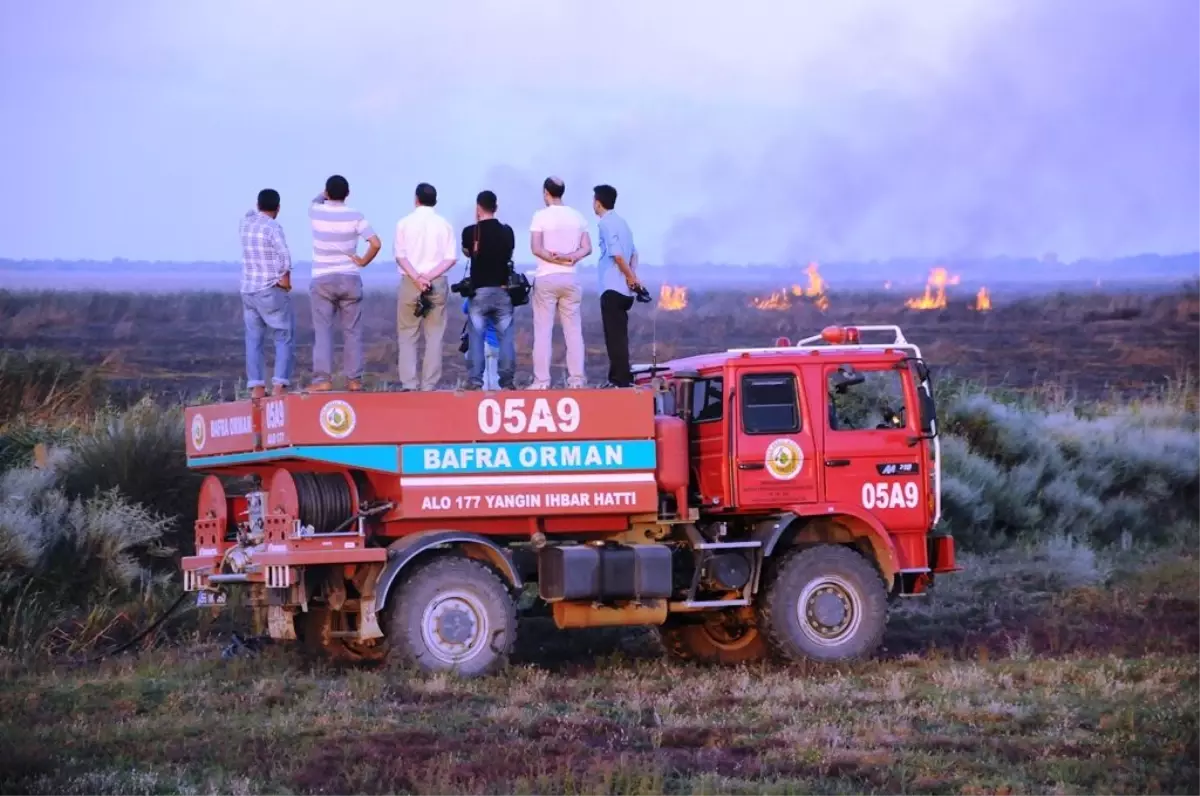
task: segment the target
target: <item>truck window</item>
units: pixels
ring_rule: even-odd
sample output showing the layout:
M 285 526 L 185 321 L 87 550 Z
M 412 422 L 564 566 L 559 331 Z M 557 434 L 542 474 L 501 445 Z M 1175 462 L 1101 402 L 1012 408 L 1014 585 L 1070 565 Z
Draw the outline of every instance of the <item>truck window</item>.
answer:
M 828 415 L 830 429 L 836 431 L 848 431 L 904 428 L 906 418 L 903 385 L 900 373 L 893 369 L 860 371 L 842 365 L 842 371 L 829 374 L 828 393 L 829 398 Z
M 796 380 L 793 374 L 747 374 L 741 378 L 741 406 L 743 430 L 748 434 L 790 434 L 799 432 L 801 427 L 797 400 Z
M 715 378 L 698 380 L 693 383 L 692 421 L 696 423 L 712 422 L 721 419 L 723 415 L 723 380 L 720 376 Z

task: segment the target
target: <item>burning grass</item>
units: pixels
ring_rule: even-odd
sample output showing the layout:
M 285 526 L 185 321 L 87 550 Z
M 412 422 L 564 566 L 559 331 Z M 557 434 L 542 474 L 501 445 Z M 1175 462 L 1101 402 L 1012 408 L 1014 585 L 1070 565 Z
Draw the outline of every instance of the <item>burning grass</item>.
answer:
M 945 307 L 925 310 L 907 308 L 899 289 L 849 292 L 830 284 L 818 273 L 800 273 L 795 285 L 780 285 L 773 295 L 754 295 L 741 289 L 698 291 L 675 285 L 659 286 L 658 302 L 633 308 L 630 319 L 631 352 L 635 362 L 766 344 L 783 335 L 795 341 L 830 324 L 899 323 L 909 338 L 919 343 L 938 376 L 951 374 L 999 386 L 1027 389 L 1048 382 L 1068 385 L 1091 399 L 1115 390 L 1126 394 L 1152 388 L 1195 367 L 1200 358 L 1200 296 L 1192 285 L 1162 294 L 1080 294 L 1022 295 L 988 292 L 986 312 L 976 287 L 947 290 Z M 116 401 L 152 392 L 169 403 L 212 392 L 227 399 L 245 394 L 241 307 L 236 293 L 184 293 L 169 295 L 102 293 L 21 293 L 0 291 L 0 338 L 9 346 L 32 346 L 79 366 L 104 366 L 101 381 Z M 395 298 L 389 293 L 369 293 L 363 301 L 368 384 L 385 387 L 395 381 Z M 583 304 L 583 334 L 589 348 L 586 363 L 591 380 L 602 382 L 607 370 L 598 300 L 589 292 Z M 307 382 L 312 337 L 306 293 L 294 294 L 297 322 L 296 378 Z M 445 341 L 444 368 L 446 387 L 465 376 L 465 358 L 457 351 L 460 307 L 453 305 Z M 529 310 L 519 308 L 515 316 L 518 385 L 527 383 L 531 369 L 532 324 Z M 560 332 L 554 332 L 552 377 L 562 381 L 564 354 Z M 29 316 L 67 319 L 41 325 L 27 323 Z M 755 298 L 765 311 L 752 310 Z
M 971 559 L 961 580 L 919 608 L 905 607 L 887 643 L 899 657 L 844 666 L 709 668 L 668 665 L 643 632 L 578 632 L 561 646 L 575 655 L 551 667 L 520 661 L 497 677 L 468 681 L 395 669 L 363 670 L 306 665 L 282 648 L 268 648 L 260 657 L 220 661 L 211 642 L 163 650 L 85 670 L 10 672 L 0 680 L 1 791 L 32 793 L 282 792 L 591 793 L 854 793 L 919 792 L 1196 793 L 1199 779 L 1196 705 L 1198 690 L 1196 558 L 1115 576 L 1078 549 L 1064 548 L 1033 556 Z M 963 613 L 963 601 L 984 614 L 1015 599 L 1020 606 L 982 642 L 951 633 L 979 623 Z M 923 659 L 901 653 L 906 631 L 903 613 L 925 618 L 939 647 L 925 646 Z M 525 627 L 521 644 L 526 653 L 537 642 L 537 629 Z M 1119 620 L 1127 634 L 1099 632 Z M 1164 600 L 1184 606 L 1163 614 Z M 1052 638 L 1075 639 L 1055 649 Z

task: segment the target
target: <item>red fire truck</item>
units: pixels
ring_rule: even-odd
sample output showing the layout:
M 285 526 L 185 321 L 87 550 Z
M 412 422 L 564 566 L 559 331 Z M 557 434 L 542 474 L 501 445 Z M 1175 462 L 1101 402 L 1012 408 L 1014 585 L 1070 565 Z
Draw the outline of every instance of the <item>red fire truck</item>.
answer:
M 477 676 L 504 665 L 516 635 L 519 602 L 547 609 L 560 629 L 634 624 L 658 626 L 670 655 L 729 664 L 763 658 L 841 660 L 868 655 L 880 644 L 890 599 L 924 594 L 936 574 L 956 571 L 953 538 L 931 533 L 940 516 L 940 464 L 935 407 L 927 365 L 898 327 L 832 327 L 797 344 L 727 351 L 638 367 L 633 389 L 414 393 L 304 393 L 188 408 L 188 466 L 209 473 L 201 488 L 194 554 L 182 561 L 185 588 L 214 605 L 239 592 L 272 638 L 294 641 L 343 659 L 378 660 L 390 655 L 425 668 Z

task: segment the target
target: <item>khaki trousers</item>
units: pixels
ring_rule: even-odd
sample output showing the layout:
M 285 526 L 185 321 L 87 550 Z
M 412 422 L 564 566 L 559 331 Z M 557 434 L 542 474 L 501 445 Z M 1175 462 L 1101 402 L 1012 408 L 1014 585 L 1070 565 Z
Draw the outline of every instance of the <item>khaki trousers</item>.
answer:
M 534 326 L 533 367 L 534 379 L 530 389 L 548 389 L 550 385 L 550 370 L 554 319 L 556 310 L 562 328 L 566 351 L 567 387 L 572 388 L 583 387 L 586 383 L 585 370 L 585 352 L 582 334 L 580 309 L 582 293 L 575 274 L 552 274 L 535 277 L 531 300 Z
M 415 313 L 419 305 L 420 287 L 406 275 L 402 275 L 398 295 L 397 318 L 398 356 L 398 374 L 402 389 L 429 391 L 436 390 L 442 374 L 443 340 L 446 327 L 446 304 L 448 293 L 448 279 L 444 275 L 432 281 L 432 291 L 429 297 L 432 307 L 424 317 L 417 317 Z M 417 348 L 418 332 L 424 336 L 425 350 L 419 383 L 417 372 Z

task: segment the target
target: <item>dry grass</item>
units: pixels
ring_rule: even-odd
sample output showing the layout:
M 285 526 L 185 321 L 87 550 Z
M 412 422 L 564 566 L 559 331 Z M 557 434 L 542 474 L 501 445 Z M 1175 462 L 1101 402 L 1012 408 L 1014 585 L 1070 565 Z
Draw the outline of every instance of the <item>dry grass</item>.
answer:
M 1061 294 L 997 297 L 994 309 L 985 314 L 969 310 L 965 299 L 939 311 L 909 311 L 895 293 L 838 293 L 835 285 L 828 311 L 819 311 L 810 300 L 798 300 L 786 311 L 756 311 L 749 307 L 755 293 L 738 290 L 693 293 L 685 310 L 674 312 L 638 304 L 631 314 L 630 332 L 635 361 L 649 361 L 656 350 L 659 360 L 737 346 L 768 345 L 780 334 L 795 340 L 832 323 L 899 323 L 941 373 L 974 379 L 990 387 L 1035 388 L 1044 383 L 1064 384 L 1088 397 L 1156 389 L 1195 367 L 1200 355 L 1200 300 L 1193 285 L 1158 294 Z M 244 382 L 241 306 L 236 293 L 137 294 L 0 291 L 0 337 L 9 347 L 36 345 L 96 366 L 104 360 L 108 382 L 116 392 L 152 390 L 172 397 L 212 390 L 231 398 Z M 364 316 L 368 380 L 381 386 L 396 379 L 395 297 L 389 293 L 370 293 L 365 297 Z M 589 377 L 601 382 L 607 368 L 597 297 L 587 293 L 582 314 Z M 452 302 L 444 348 L 445 376 L 448 386 L 466 373 L 457 345 L 463 321 L 458 302 Z M 305 292 L 294 293 L 298 328 L 297 376 L 306 381 L 311 360 L 311 317 Z M 532 336 L 531 314 L 527 307 L 516 311 L 518 380 L 529 379 Z M 555 332 L 555 379 L 562 379 L 563 343 Z
M 285 648 L 269 648 L 259 657 L 221 661 L 212 642 L 163 650 L 85 670 L 11 671 L 0 680 L 1 791 L 29 793 L 292 792 L 305 793 L 894 793 L 1196 793 L 1200 780 L 1196 702 L 1200 696 L 1196 557 L 1108 580 L 1111 565 L 1099 565 L 1078 550 L 1057 550 L 1018 576 L 1029 591 L 1005 625 L 1006 643 L 978 645 L 935 628 L 976 624 L 978 617 L 961 613 L 962 598 L 1006 572 L 1003 559 L 974 560 L 975 572 L 923 610 L 935 626 L 924 654 L 831 667 L 705 669 L 665 664 L 647 633 L 579 632 L 548 638 L 526 625 L 517 664 L 497 677 L 467 681 L 394 669 L 368 670 L 306 665 Z M 994 584 L 974 609 L 986 613 L 1010 584 Z M 564 654 L 553 664 L 529 662 L 556 647 Z M 903 645 L 903 622 L 888 644 Z M 1164 600 L 1179 603 L 1174 613 L 1161 611 Z M 1055 649 L 1051 637 L 1076 641 Z

